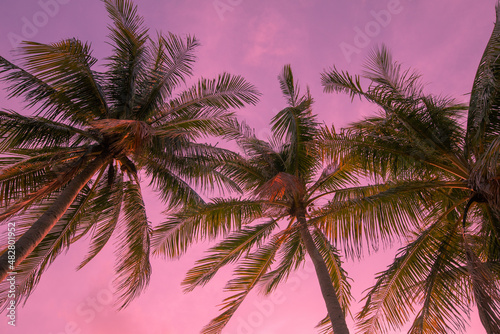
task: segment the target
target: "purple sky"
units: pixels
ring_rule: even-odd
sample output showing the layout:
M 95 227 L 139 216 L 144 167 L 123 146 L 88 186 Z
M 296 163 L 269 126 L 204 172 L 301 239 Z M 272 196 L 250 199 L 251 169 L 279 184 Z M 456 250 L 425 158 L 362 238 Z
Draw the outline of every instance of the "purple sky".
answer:
M 269 130 L 268 121 L 284 104 L 276 78 L 283 64 L 291 63 L 295 75 L 304 86 L 308 84 L 316 101 L 315 112 L 328 124 L 333 122 L 338 128 L 371 113 L 374 109 L 358 102 L 351 103 L 348 97 L 321 93 L 320 71 L 333 65 L 340 69 L 358 72 L 367 53 L 377 44 L 384 43 L 391 49 L 395 59 L 421 72 L 429 92 L 452 96 L 463 102 L 467 101 L 475 71 L 493 26 L 495 0 L 388 0 L 383 1 L 271 0 L 135 0 L 150 30 L 195 35 L 201 43 L 194 71 L 196 76 L 211 77 L 224 71 L 242 75 L 264 93 L 258 106 L 239 111 L 240 117 L 256 128 L 259 136 L 266 139 Z M 144 294 L 123 311 L 116 312 L 112 305 L 110 283 L 113 278 L 113 248 L 109 247 L 81 271 L 74 271 L 86 252 L 86 241 L 74 245 L 67 255 L 60 257 L 46 273 L 25 307 L 17 310 L 17 327 L 8 326 L 6 316 L 0 316 L 0 333 L 37 334 L 187 334 L 196 333 L 218 313 L 218 305 L 225 296 L 221 291 L 231 272 L 226 268 L 206 287 L 187 294 L 181 292 L 180 283 L 185 273 L 202 254 L 208 244 L 197 245 L 178 261 L 154 260 L 151 284 Z M 106 43 L 108 21 L 104 5 L 98 0 L 0 0 L 0 55 L 12 60 L 12 42 L 20 38 L 48 43 L 71 37 L 92 42 L 95 57 L 102 59 L 109 55 L 110 48 Z M 326 313 L 317 282 L 309 263 L 268 299 L 252 293 L 223 332 L 230 334 L 247 334 L 316 333 L 314 326 Z M 394 250 L 382 252 L 360 262 L 350 262 L 345 265 L 351 277 L 355 299 L 360 300 L 361 292 L 372 285 L 374 273 L 383 270 L 394 256 Z M 161 220 L 158 208 L 162 208 L 151 191 L 145 191 L 149 217 L 155 224 Z M 4 91 L 0 91 L 0 107 L 21 110 L 16 101 L 6 101 Z M 469 333 L 479 334 L 484 333 L 474 313 Z M 357 35 L 366 29 L 369 36 L 363 40 Z M 352 310 L 355 314 L 361 307 L 354 300 Z M 383 10 L 392 14 L 388 16 L 375 16 Z

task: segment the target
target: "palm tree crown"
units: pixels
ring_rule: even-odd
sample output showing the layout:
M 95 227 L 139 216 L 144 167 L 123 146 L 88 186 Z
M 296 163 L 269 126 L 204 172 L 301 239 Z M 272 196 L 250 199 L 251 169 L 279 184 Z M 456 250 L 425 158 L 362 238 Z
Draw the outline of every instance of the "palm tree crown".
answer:
M 21 297 L 27 298 L 44 270 L 62 250 L 85 235 L 91 235 L 90 250 L 80 268 L 97 255 L 114 233 L 118 239 L 116 281 L 122 306 L 126 305 L 147 285 L 151 271 L 149 260 L 149 246 L 152 227 L 148 221 L 141 192 L 141 173 L 146 176 L 170 208 L 183 204 L 203 202 L 193 187 L 211 187 L 216 184 L 238 187 L 211 168 L 210 163 L 231 157 L 231 152 L 196 141 L 205 136 L 230 136 L 234 131 L 235 119 L 230 109 L 256 103 L 258 91 L 241 77 L 224 73 L 214 79 L 201 78 L 192 86 L 177 92 L 191 75 L 197 41 L 195 37 L 158 33 L 156 39 L 150 38 L 136 7 L 128 0 L 105 0 L 105 5 L 112 22 L 109 35 L 113 49 L 102 73 L 93 68 L 97 60 L 92 56 L 89 44 L 73 38 L 52 44 L 25 42 L 19 51 L 21 66 L 0 57 L 0 70 L 9 86 L 11 97 L 23 97 L 29 107 L 37 108 L 36 116 L 24 116 L 11 110 L 3 110 L 0 114 L 0 219 L 5 221 L 14 216 L 17 223 L 16 261 L 8 266 L 6 249 L 2 250 L 0 273 L 1 281 L 15 267 Z M 5 297 L 9 287 L 4 280 L 0 289 L 0 297 Z
M 462 116 L 467 107 L 448 98 L 425 94 L 417 73 L 402 69 L 392 58 L 384 46 L 370 56 L 363 76 L 371 82 L 367 90 L 363 89 L 360 77 L 333 68 L 323 73 L 323 84 L 326 92 L 342 92 L 365 99 L 379 106 L 380 114 L 353 124 L 327 144 L 338 154 L 350 155 L 351 161 L 374 177 L 389 183 L 401 183 L 398 193 L 412 196 L 420 207 L 424 217 L 418 229 L 412 229 L 406 234 L 409 241 L 399 252 L 393 264 L 378 276 L 377 283 L 366 296 L 366 305 L 358 316 L 362 333 L 382 333 L 389 327 L 399 329 L 409 318 L 418 303 L 420 308 L 409 333 L 446 333 L 463 331 L 465 327 L 464 315 L 468 314 L 473 303 L 477 306 L 481 320 L 488 333 L 500 333 L 500 294 L 498 290 L 500 275 L 500 209 L 499 205 L 500 153 L 500 119 L 497 97 L 500 87 L 496 81 L 498 77 L 500 34 L 500 9 L 497 5 L 497 22 L 480 64 L 472 91 L 466 130 L 462 125 Z
M 334 333 L 348 333 L 345 318 L 350 299 L 350 285 L 346 273 L 341 266 L 341 258 L 339 252 L 327 238 L 321 225 L 311 223 L 318 206 L 327 203 L 328 195 L 349 184 L 356 183 L 347 166 L 324 159 L 319 141 L 321 137 L 320 127 L 311 109 L 313 101 L 309 93 L 301 94 L 298 84 L 294 80 L 291 68 L 287 65 L 278 77 L 281 89 L 288 105 L 272 119 L 272 137 L 269 142 L 256 138 L 252 131 L 243 125 L 238 143 L 245 154 L 223 162 L 219 167 L 221 172 L 236 182 L 250 194 L 242 198 L 217 198 L 206 204 L 188 208 L 172 216 L 156 230 L 153 238 L 154 252 L 173 257 L 180 255 L 189 244 L 201 238 L 225 237 L 222 241 L 208 251 L 208 256 L 197 262 L 195 267 L 189 271 L 183 283 L 187 292 L 207 283 L 221 267 L 230 263 L 240 262 L 234 272 L 235 277 L 227 283 L 226 290 L 236 293 L 224 300 L 221 314 L 203 329 L 203 333 L 219 333 L 251 290 L 259 285 L 265 294 L 271 292 L 305 261 L 305 255 L 309 254 L 314 263 L 329 315 L 323 323 L 332 321 Z

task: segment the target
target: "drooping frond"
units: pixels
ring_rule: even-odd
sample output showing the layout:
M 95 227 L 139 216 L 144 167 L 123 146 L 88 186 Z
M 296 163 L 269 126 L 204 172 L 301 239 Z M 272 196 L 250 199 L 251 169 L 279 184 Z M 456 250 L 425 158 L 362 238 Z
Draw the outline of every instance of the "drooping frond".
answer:
M 343 311 L 346 316 L 350 313 L 349 308 L 352 297 L 351 292 L 351 286 L 347 272 L 342 267 L 342 261 L 340 253 L 329 241 L 321 230 L 315 229 L 312 234 L 313 239 L 318 250 L 326 264 L 333 284 Z
M 175 170 L 171 170 L 170 166 L 166 165 L 164 161 L 155 157 L 150 158 L 152 159 L 148 159 L 144 169 L 151 180 L 150 184 L 154 187 L 155 190 L 159 192 L 161 198 L 171 209 L 182 204 L 187 204 L 200 205 L 204 202 L 200 195 L 179 175 L 177 174 Z
M 469 236 L 465 235 L 463 241 L 466 254 L 467 266 L 467 270 L 469 275 L 475 302 L 477 306 L 480 320 L 487 333 L 500 333 L 500 293 L 498 287 L 498 283 L 494 276 L 487 266 L 475 253 L 472 247 Z
M 201 333 L 206 334 L 219 334 L 244 300 L 253 288 L 257 285 L 259 281 L 269 270 L 274 260 L 281 243 L 279 239 L 274 238 L 269 242 L 243 259 L 241 263 L 234 271 L 235 278 L 231 279 L 225 287 L 226 291 L 234 292 L 235 294 L 224 299 L 221 309 L 222 313 L 211 321 L 208 325 L 204 327 Z
M 325 232 L 329 239 L 334 241 L 336 246 L 341 249 L 349 256 L 360 256 L 363 250 L 378 249 L 383 245 L 390 245 L 392 241 L 399 238 L 420 225 L 423 213 L 422 208 L 429 203 L 428 193 L 440 185 L 433 182 L 402 182 L 394 184 L 388 183 L 341 189 L 336 191 L 330 202 L 315 210 L 311 215 L 311 220 Z
M 37 191 L 42 185 L 47 183 L 57 176 L 58 168 L 78 159 L 87 149 L 80 147 L 66 149 L 62 148 L 52 149 L 19 150 L 11 151 L 12 154 L 0 157 L 0 207 L 7 206 L 10 202 L 22 197 L 26 198 L 29 194 Z
M 117 261 L 116 268 L 117 276 L 115 283 L 119 294 L 117 302 L 121 309 L 125 307 L 144 290 L 148 283 L 151 273 L 151 267 L 149 259 L 150 249 L 150 241 L 152 230 L 148 221 L 141 192 L 139 185 L 132 181 L 126 181 L 123 197 L 123 219 L 120 225 L 121 231 L 118 237 Z
M 262 207 L 263 203 L 256 201 L 237 199 L 213 199 L 211 203 L 201 204 L 194 207 L 189 207 L 169 217 L 167 221 L 162 223 L 156 227 L 152 240 L 152 246 L 155 254 L 160 254 L 166 257 L 176 257 L 184 253 L 189 245 L 195 242 L 205 239 L 212 239 L 219 236 L 223 236 L 232 230 L 236 230 L 258 218 L 262 217 Z
M 460 256 L 464 254 L 460 243 L 461 239 L 456 230 L 458 223 L 448 225 L 444 235 L 436 242 L 436 251 L 431 261 L 427 263 L 429 271 L 417 290 L 417 293 L 421 294 L 420 300 L 422 306 L 413 323 L 409 333 L 414 334 L 435 333 L 444 334 L 452 332 L 455 333 L 464 333 L 466 322 L 463 316 L 464 314 L 468 315 L 469 310 L 469 306 L 467 302 L 467 295 L 463 285 L 463 278 L 464 274 Z
M 111 183 L 105 177 L 97 184 L 96 195 L 89 203 L 89 219 L 85 220 L 80 226 L 80 230 L 74 238 L 79 239 L 90 231 L 92 231 L 92 235 L 90 241 L 89 250 L 83 261 L 77 267 L 78 270 L 82 268 L 94 258 L 105 246 L 115 231 L 119 221 L 124 197 L 124 190 L 125 185 L 122 174 L 118 173 L 113 179 Z
M 260 285 L 262 290 L 265 294 L 269 294 L 276 290 L 279 284 L 287 280 L 287 279 L 292 272 L 299 269 L 304 262 L 305 258 L 305 249 L 301 241 L 300 231 L 296 228 L 289 230 L 285 240 L 282 245 L 278 253 L 278 265 L 273 269 L 265 274 L 261 279 Z
M 11 151 L 15 149 L 42 149 L 52 147 L 57 147 L 74 145 L 77 140 L 83 138 L 89 140 L 96 139 L 90 133 L 65 124 L 56 122 L 40 117 L 29 117 L 21 115 L 11 110 L 0 111 L 0 152 Z
M 454 263 L 445 261 L 452 261 L 456 257 L 446 258 L 454 249 L 448 248 L 454 245 L 451 239 L 456 231 L 456 224 L 450 228 L 444 219 L 450 211 L 419 234 L 415 240 L 402 248 L 389 268 L 377 276 L 377 282 L 365 297 L 366 303 L 361 312 L 357 315 L 359 329 L 364 333 L 386 333 L 389 328 L 399 330 L 415 311 L 415 302 L 421 300 L 424 304 L 418 321 L 414 323 L 414 330 L 433 324 L 437 326 L 433 329 L 446 328 L 444 321 L 449 321 L 461 303 L 459 295 L 451 296 L 449 294 L 457 291 L 447 290 L 443 283 L 453 284 L 466 274 L 464 270 L 454 268 Z M 449 304 L 454 302 L 458 304 L 451 305 L 451 309 L 446 309 Z M 439 311 L 443 312 L 441 319 L 434 319 L 440 316 Z M 452 278 L 451 282 L 445 279 Z M 442 297 L 438 293 L 443 293 Z
M 22 197 L 1 211 L 0 212 L 0 221 L 1 221 L 25 209 L 29 208 L 32 204 L 42 200 L 65 185 L 72 180 L 81 167 L 85 165 L 86 160 L 88 160 L 89 156 L 84 156 L 73 160 L 68 161 L 67 163 L 61 166 L 56 166 L 57 170 L 57 174 L 52 172 L 52 177 L 42 184 L 41 184 L 39 188 L 23 197 Z
M 246 226 L 232 233 L 221 242 L 207 251 L 210 255 L 196 262 L 195 267 L 189 270 L 181 285 L 185 286 L 184 291 L 192 291 L 195 287 L 204 285 L 210 281 L 219 269 L 228 264 L 237 261 L 242 255 L 250 253 L 254 247 L 259 247 L 263 242 L 277 226 L 277 223 L 273 220 L 253 226 Z
M 25 302 L 34 290 L 40 280 L 41 276 L 55 259 L 60 254 L 70 246 L 73 237 L 78 230 L 78 226 L 90 216 L 90 211 L 87 203 L 95 196 L 94 187 L 87 186 L 82 191 L 70 207 L 52 230 L 27 258 L 16 268 L 16 284 L 18 288 L 16 297 L 19 303 Z M 31 223 L 39 217 L 50 205 L 54 197 L 59 193 L 55 192 L 52 197 L 46 198 L 43 202 L 12 220 L 16 225 L 16 234 L 20 236 L 29 229 Z M 9 283 L 5 281 L 0 284 L 0 309 L 6 308 L 8 300 L 7 295 L 10 288 L 5 283 Z M 7 245 L 7 240 L 2 237 L 0 243 Z

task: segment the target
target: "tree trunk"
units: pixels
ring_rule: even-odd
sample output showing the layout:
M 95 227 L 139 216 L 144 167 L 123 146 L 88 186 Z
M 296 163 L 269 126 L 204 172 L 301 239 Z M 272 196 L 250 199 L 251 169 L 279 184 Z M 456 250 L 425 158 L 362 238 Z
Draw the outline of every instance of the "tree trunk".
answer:
M 74 179 L 70 181 L 66 187 L 47 210 L 15 243 L 15 268 L 33 251 L 46 236 L 56 224 L 76 198 L 79 193 L 101 167 L 105 164 L 108 159 L 108 155 L 101 154 L 81 171 Z M 0 283 L 9 275 L 7 274 L 12 271 L 8 262 L 8 252 L 6 251 L 0 257 Z
M 334 334 L 350 334 L 345 320 L 345 316 L 343 312 L 331 279 L 328 269 L 324 260 L 317 248 L 308 229 L 306 220 L 304 212 L 298 212 L 297 219 L 300 225 L 300 232 L 307 251 L 314 265 L 322 293 L 327 309 L 332 326 Z

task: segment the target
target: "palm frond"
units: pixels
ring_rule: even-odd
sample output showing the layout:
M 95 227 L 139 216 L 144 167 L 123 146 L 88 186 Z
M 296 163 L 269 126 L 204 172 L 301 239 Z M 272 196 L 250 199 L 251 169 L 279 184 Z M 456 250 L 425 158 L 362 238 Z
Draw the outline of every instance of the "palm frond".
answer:
M 328 240 L 321 230 L 315 229 L 312 234 L 313 239 L 318 250 L 325 262 L 329 272 L 330 276 L 343 311 L 345 315 L 350 314 L 349 308 L 352 297 L 351 292 L 351 286 L 347 272 L 342 267 L 342 262 L 340 253 Z
M 184 253 L 189 245 L 195 242 L 205 239 L 212 239 L 219 236 L 223 236 L 230 231 L 240 229 L 242 226 L 262 217 L 262 202 L 235 198 L 224 199 L 218 198 L 209 203 L 198 205 L 194 207 L 189 207 L 169 217 L 167 221 L 158 225 L 154 232 L 152 240 L 152 245 L 154 254 L 160 254 L 166 257 L 176 257 Z
M 203 78 L 199 79 L 197 83 L 187 90 L 182 92 L 177 98 L 171 100 L 162 113 L 152 122 L 157 128 L 159 123 L 167 126 L 171 123 L 186 127 L 190 124 L 194 134 L 196 135 L 196 127 L 203 126 L 207 130 L 206 134 L 220 135 L 221 129 L 221 125 L 231 125 L 231 133 L 234 133 L 234 123 L 227 123 L 227 117 L 220 118 L 221 115 L 231 115 L 227 110 L 231 108 L 240 108 L 247 104 L 257 104 L 259 93 L 256 88 L 240 76 L 233 76 L 227 73 L 223 73 L 215 79 L 207 79 Z
M 97 183 L 96 196 L 89 202 L 89 217 L 84 224 L 80 224 L 80 230 L 75 237 L 75 240 L 79 239 L 85 235 L 89 230 L 93 230 L 88 252 L 83 261 L 78 265 L 77 269 L 79 270 L 92 260 L 104 247 L 110 239 L 117 227 L 119 220 L 125 193 L 123 177 L 119 172 L 115 177 L 111 185 L 109 184 L 108 180 L 98 178 Z
M 477 159 L 487 147 L 488 143 L 494 138 L 500 136 L 500 78 L 499 74 L 500 64 L 500 5 L 496 4 L 496 20 L 493 31 L 480 61 L 471 92 L 470 106 L 468 115 L 465 153 L 468 157 L 473 156 Z
M 87 206 L 88 202 L 95 194 L 94 189 L 87 185 L 80 193 L 67 211 L 50 232 L 34 250 L 16 269 L 16 282 L 18 289 L 16 298 L 18 303 L 26 302 L 29 297 L 41 279 L 42 275 L 59 254 L 69 247 L 72 242 L 72 238 L 78 230 L 78 226 L 83 222 L 90 213 Z M 35 207 L 20 215 L 15 218 L 17 225 L 16 232 L 20 236 L 29 229 L 31 223 L 44 213 L 59 192 L 55 192 L 52 196 L 45 199 Z M 8 289 L 6 280 L 0 284 L 0 309 L 6 308 Z M 1 240 L 2 244 L 7 244 L 5 240 Z
M 437 243 L 436 254 L 429 267 L 429 272 L 418 292 L 423 294 L 422 299 L 422 307 L 413 323 L 409 333 L 414 334 L 421 334 L 430 332 L 443 334 L 452 332 L 457 333 L 464 333 L 466 324 L 463 314 L 468 315 L 469 309 L 465 296 L 467 295 L 460 281 L 464 273 L 454 269 L 461 267 L 459 261 L 461 262 L 459 256 L 462 250 L 460 239 L 456 232 L 458 223 L 452 224 Z
M 147 120 L 153 113 L 161 108 L 166 98 L 170 97 L 176 87 L 192 74 L 192 64 L 195 60 L 194 51 L 199 45 L 198 41 L 194 37 L 188 36 L 184 40 L 177 36 L 171 33 L 164 35 L 159 32 L 157 43 L 153 42 L 149 54 L 151 67 L 138 85 L 142 87 L 140 95 L 141 95 L 140 108 L 137 112 L 137 118 L 141 120 Z
M 229 281 L 225 288 L 226 291 L 236 292 L 235 294 L 224 299 L 221 309 L 222 313 L 211 321 L 208 325 L 204 327 L 201 333 L 206 334 L 216 334 L 220 333 L 227 323 L 250 292 L 257 284 L 262 277 L 268 272 L 273 262 L 281 243 L 275 238 L 243 259 L 241 264 L 235 269 L 234 273 L 236 277 Z
M 277 288 L 279 284 L 286 280 L 292 272 L 298 269 L 304 263 L 305 257 L 305 249 L 301 242 L 300 232 L 296 227 L 287 234 L 282 234 L 286 239 L 283 243 L 278 253 L 279 262 L 277 267 L 266 273 L 261 279 L 259 285 L 261 286 L 261 290 L 266 294 L 270 294 Z
M 147 55 L 146 43 L 148 40 L 147 30 L 143 25 L 143 18 L 137 14 L 137 8 L 130 0 L 104 0 L 109 17 L 113 20 L 113 26 L 109 26 L 110 32 L 109 37 L 114 50 L 113 54 L 109 59 L 107 66 L 109 68 L 108 75 L 110 77 L 107 83 L 106 92 L 113 104 L 113 118 L 121 118 L 132 119 L 135 111 L 134 109 L 140 96 L 138 96 L 138 81 L 144 74 Z
M 120 225 L 122 230 L 118 238 L 118 248 L 116 252 L 118 260 L 115 268 L 118 276 L 115 281 L 119 295 L 117 303 L 121 304 L 119 308 L 124 308 L 135 298 L 141 293 L 148 284 L 151 273 L 151 267 L 149 259 L 150 249 L 150 239 L 152 231 L 146 213 L 140 187 L 138 184 L 132 181 L 126 181 L 123 197 L 123 220 Z
M 67 121 L 74 124 L 85 124 L 91 119 L 103 117 L 107 114 L 107 105 L 104 98 L 99 75 L 90 68 L 97 62 L 91 55 L 90 45 L 75 39 L 68 39 L 57 43 L 49 44 L 44 44 L 33 42 L 25 42 L 19 51 L 22 57 L 24 70 L 31 73 L 58 92 L 54 94 L 56 100 L 62 100 L 60 104 L 48 109 L 40 109 L 40 113 L 44 114 L 46 118 Z M 69 103 L 71 108 L 63 108 Z
M 398 331 L 410 318 L 411 314 L 415 312 L 415 307 L 413 303 L 417 300 L 418 295 L 426 292 L 427 303 L 424 309 L 426 314 L 422 313 L 420 319 L 422 324 L 428 323 L 425 317 L 431 311 L 435 311 L 437 306 L 430 303 L 441 297 L 431 294 L 439 289 L 432 290 L 439 274 L 446 271 L 439 266 L 439 259 L 443 256 L 444 252 L 438 252 L 440 248 L 444 249 L 450 242 L 449 236 L 455 231 L 449 229 L 444 219 L 453 208 L 444 214 L 426 229 L 418 234 L 417 238 L 401 249 L 393 262 L 386 271 L 378 274 L 376 283 L 364 298 L 366 303 L 362 310 L 357 316 L 359 330 L 365 333 L 386 333 L 389 327 Z M 435 264 L 435 272 L 431 275 L 430 269 Z M 442 321 L 437 320 L 436 324 L 442 325 Z M 422 286 L 428 290 L 422 291 Z M 454 305 L 451 309 L 456 309 Z
M 93 135 L 87 132 L 71 126 L 40 117 L 30 117 L 19 114 L 11 110 L 0 111 L 0 152 L 9 151 L 15 149 L 27 149 L 67 146 L 74 145 L 76 141 L 82 137 L 88 140 L 96 139 Z
M 487 333 L 495 333 L 500 332 L 500 295 L 496 281 L 488 267 L 481 260 L 475 253 L 468 236 L 464 236 L 464 246 L 466 254 L 467 268 L 471 283 L 475 301 L 478 309 L 481 322 Z
M 27 196 L 31 193 L 39 189 L 42 184 L 46 184 L 56 177 L 58 168 L 53 166 L 59 167 L 64 166 L 76 160 L 85 153 L 86 149 L 82 148 L 61 149 L 56 150 L 46 150 L 35 155 L 26 155 L 31 153 L 25 150 L 22 154 L 7 155 L 0 158 L 0 165 L 2 168 L 0 171 L 0 207 L 4 207 L 8 205 L 10 201 Z
M 252 226 L 247 226 L 243 227 L 239 230 L 233 232 L 221 242 L 207 251 L 210 255 L 196 262 L 194 267 L 188 271 L 185 278 L 182 283 L 185 292 L 192 291 L 195 287 L 205 285 L 217 272 L 221 268 L 225 265 L 236 261 L 244 254 L 249 254 L 253 247 L 259 247 L 263 242 L 277 226 L 276 221 L 270 219 L 270 221 Z

